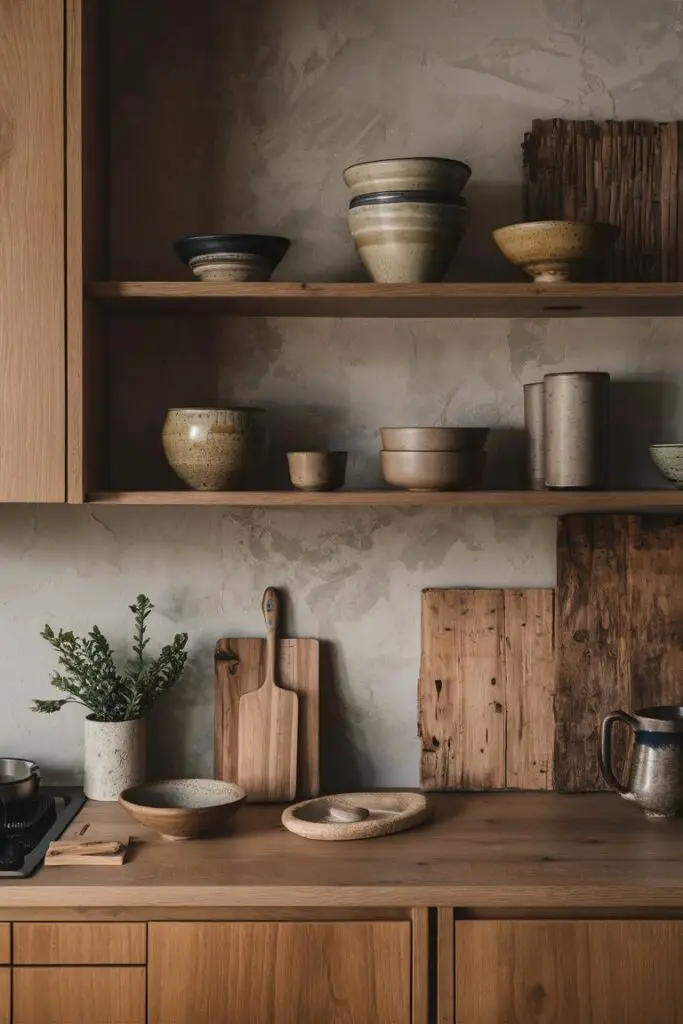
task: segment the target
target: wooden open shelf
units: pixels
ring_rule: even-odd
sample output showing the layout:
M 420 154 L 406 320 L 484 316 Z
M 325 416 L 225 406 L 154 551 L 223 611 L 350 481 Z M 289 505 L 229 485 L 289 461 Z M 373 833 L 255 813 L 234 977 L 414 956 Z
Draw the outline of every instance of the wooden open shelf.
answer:
M 116 505 L 166 505 L 240 507 L 357 507 L 361 506 L 494 508 L 523 512 L 547 512 L 555 515 L 576 512 L 649 511 L 683 511 L 683 491 L 672 490 L 628 491 L 496 491 L 414 492 L 386 490 L 350 491 L 341 490 L 333 492 L 261 491 L 230 491 L 220 492 L 164 491 L 96 492 L 88 495 L 89 504 Z
M 629 317 L 683 316 L 683 283 L 646 283 L 538 285 L 531 283 L 462 283 L 407 285 L 389 285 L 366 283 L 254 283 L 135 281 L 131 282 L 95 282 L 88 287 L 89 296 L 113 312 L 194 313 L 273 317 L 302 316 L 315 317 L 452 318 L 485 317 L 499 318 L 594 317 L 604 316 Z

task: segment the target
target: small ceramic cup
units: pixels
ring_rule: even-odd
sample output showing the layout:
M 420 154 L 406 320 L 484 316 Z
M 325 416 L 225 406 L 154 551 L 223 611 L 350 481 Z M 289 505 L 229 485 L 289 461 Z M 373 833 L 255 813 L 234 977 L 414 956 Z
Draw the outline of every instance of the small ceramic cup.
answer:
M 287 453 L 291 483 L 296 489 L 304 491 L 330 491 L 343 487 L 345 479 L 347 456 L 347 451 L 304 451 Z

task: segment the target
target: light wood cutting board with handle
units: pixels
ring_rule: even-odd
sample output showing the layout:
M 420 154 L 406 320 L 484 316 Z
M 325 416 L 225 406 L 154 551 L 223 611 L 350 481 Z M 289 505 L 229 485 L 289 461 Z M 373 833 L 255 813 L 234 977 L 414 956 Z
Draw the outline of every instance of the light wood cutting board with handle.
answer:
M 238 776 L 238 754 L 240 703 L 241 696 L 257 691 L 265 678 L 267 657 L 267 642 L 262 638 L 220 638 L 215 649 L 215 723 L 214 732 L 215 774 L 218 779 L 235 782 Z M 279 686 L 298 695 L 298 717 L 297 798 L 304 799 L 317 796 L 319 791 L 319 643 L 317 639 L 285 638 L 277 642 L 276 661 L 276 679 Z

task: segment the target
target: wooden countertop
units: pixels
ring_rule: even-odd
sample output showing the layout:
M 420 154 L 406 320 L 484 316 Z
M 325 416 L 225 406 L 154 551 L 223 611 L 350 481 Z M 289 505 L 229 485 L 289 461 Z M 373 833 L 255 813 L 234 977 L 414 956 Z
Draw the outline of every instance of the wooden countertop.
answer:
M 87 838 L 134 836 L 137 841 L 124 867 L 43 868 L 30 880 L 0 880 L 0 908 L 175 907 L 415 907 L 419 906 L 494 907 L 683 907 L 683 820 L 656 822 L 646 820 L 636 807 L 613 795 L 503 794 L 434 795 L 432 819 L 419 828 L 399 835 L 355 842 L 313 842 L 292 835 L 281 827 L 279 806 L 243 807 L 224 836 L 174 844 L 136 825 L 117 804 L 87 804 L 64 836 L 75 837 L 88 822 Z

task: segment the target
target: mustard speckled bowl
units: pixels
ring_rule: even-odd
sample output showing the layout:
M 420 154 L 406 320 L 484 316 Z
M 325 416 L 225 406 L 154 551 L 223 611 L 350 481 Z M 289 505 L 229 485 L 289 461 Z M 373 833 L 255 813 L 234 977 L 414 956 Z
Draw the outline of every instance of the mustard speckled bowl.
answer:
M 535 222 L 522 222 L 497 229 L 492 234 L 501 251 L 509 261 L 522 268 L 538 283 L 553 283 L 569 281 L 576 276 L 583 276 L 587 268 L 601 263 L 618 236 L 618 227 L 604 223 L 586 223 L 574 221 L 539 221 Z

